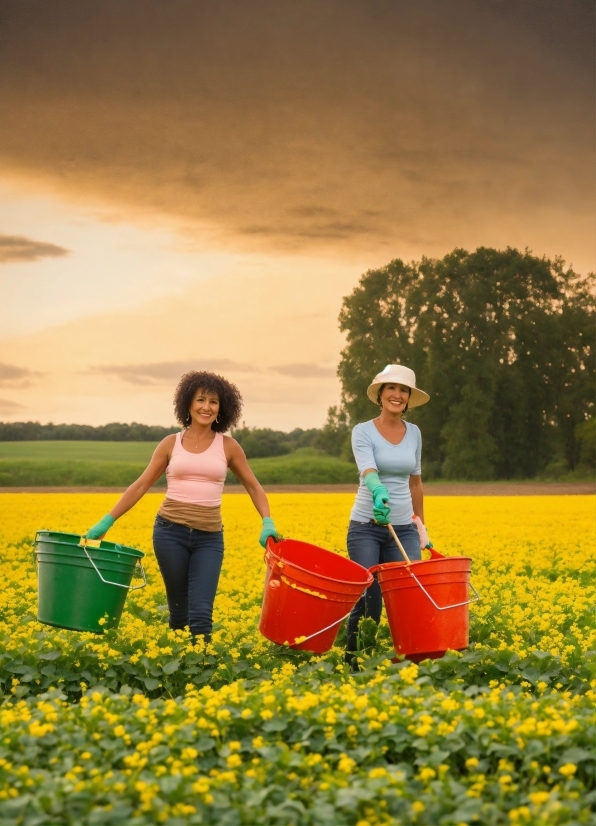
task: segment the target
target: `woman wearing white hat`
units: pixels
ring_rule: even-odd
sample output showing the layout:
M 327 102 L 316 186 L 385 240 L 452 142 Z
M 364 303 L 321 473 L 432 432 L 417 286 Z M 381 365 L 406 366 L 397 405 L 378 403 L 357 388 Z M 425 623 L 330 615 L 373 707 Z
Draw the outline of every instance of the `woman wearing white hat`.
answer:
M 352 447 L 360 475 L 360 483 L 351 514 L 347 540 L 348 553 L 351 559 L 368 569 L 377 564 L 403 560 L 401 554 L 386 525 L 391 523 L 410 559 L 421 559 L 421 539 L 412 515 L 424 522 L 421 470 L 421 435 L 419 427 L 401 418 L 407 410 L 426 403 L 430 395 L 416 387 L 415 373 L 403 365 L 391 364 L 377 375 L 367 389 L 368 398 L 380 407 L 380 413 L 376 418 L 356 425 L 352 432 Z M 362 616 L 371 617 L 377 624 L 380 620 L 382 607 L 380 587 L 376 579 L 354 608 L 348 621 L 347 638 L 347 660 L 352 662 L 357 648 L 358 625 Z

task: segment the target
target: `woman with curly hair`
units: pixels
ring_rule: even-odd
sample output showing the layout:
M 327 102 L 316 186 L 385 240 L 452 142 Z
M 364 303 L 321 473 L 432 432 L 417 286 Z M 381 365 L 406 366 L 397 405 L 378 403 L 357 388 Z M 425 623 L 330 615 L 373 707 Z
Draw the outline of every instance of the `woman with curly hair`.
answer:
M 174 396 L 175 416 L 184 429 L 167 437 L 158 445 L 146 470 L 124 493 L 112 510 L 87 532 L 87 539 L 101 539 L 117 519 L 133 507 L 165 471 L 167 479 L 167 492 L 155 520 L 153 542 L 157 560 L 165 583 L 172 630 L 188 627 L 193 635 L 203 635 L 206 643 L 211 639 L 213 605 L 223 559 L 224 544 L 221 517 L 221 496 L 228 467 L 246 489 L 263 521 L 259 542 L 264 547 L 268 538 L 276 533 L 265 492 L 254 475 L 238 442 L 223 433 L 239 421 L 243 399 L 235 386 L 214 373 L 192 371 L 182 376 Z

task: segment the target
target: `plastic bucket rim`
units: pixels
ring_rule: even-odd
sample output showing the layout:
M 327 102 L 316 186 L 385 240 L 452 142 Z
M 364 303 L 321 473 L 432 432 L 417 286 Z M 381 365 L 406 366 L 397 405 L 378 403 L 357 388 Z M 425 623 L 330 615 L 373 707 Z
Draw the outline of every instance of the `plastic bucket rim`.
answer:
M 412 574 L 410 569 L 417 565 L 433 562 L 444 562 L 445 560 L 428 559 L 430 560 L 415 560 L 409 563 L 399 561 L 395 562 L 380 563 L 374 566 L 369 569 L 373 574 L 388 575 L 393 572 L 405 575 L 406 572 Z M 468 567 L 459 569 L 455 571 L 446 571 L 433 573 L 429 571 L 413 574 L 421 578 L 428 576 L 437 576 L 446 575 L 450 573 L 464 573 L 471 574 L 471 565 L 473 561 L 470 557 L 449 557 L 448 560 L 465 560 L 470 563 Z M 378 580 L 381 581 L 381 576 Z
M 331 582 L 335 582 L 344 585 L 362 586 L 363 588 L 367 588 L 371 585 L 374 578 L 370 570 L 365 568 L 352 560 L 346 560 L 363 569 L 368 575 L 367 579 L 362 582 L 350 580 L 342 580 L 334 577 L 330 577 L 307 569 L 293 562 L 286 560 L 272 551 L 268 545 L 266 551 L 270 553 L 277 561 L 282 561 L 284 566 L 292 567 L 305 573 Z M 311 547 L 315 547 L 328 553 L 334 553 L 334 552 L 323 549 L 318 546 L 311 545 Z M 267 561 L 266 553 L 265 555 L 265 561 Z M 303 543 L 307 545 L 312 543 Z M 340 558 L 345 559 L 345 556 Z
M 102 539 L 101 542 L 105 542 L 114 547 L 101 547 L 89 546 L 87 550 L 98 550 L 110 553 L 116 552 L 139 558 L 145 558 L 145 553 L 139 549 Z M 86 539 L 86 536 L 74 533 L 55 531 L 47 529 L 37 530 L 35 536 L 34 545 L 37 546 L 41 540 L 50 543 L 70 547 L 84 547 L 79 543 L 74 543 L 51 539 L 39 540 L 40 534 L 49 534 L 76 537 L 80 540 Z
M 457 560 L 465 560 L 471 563 L 474 561 L 471 557 L 461 556 L 446 557 L 446 556 L 442 559 L 430 559 L 412 560 L 408 562 L 400 561 L 380 563 L 371 567 L 368 571 L 375 573 L 395 569 L 405 569 L 416 565 L 432 563 L 440 563 L 449 562 Z
M 36 546 L 34 550 L 39 556 L 43 555 L 54 554 L 61 557 L 86 558 L 86 555 L 82 546 L 67 545 L 66 543 L 44 543 L 40 546 Z M 142 559 L 132 554 L 109 549 L 87 548 L 88 552 L 95 552 L 91 555 L 97 559 L 104 559 L 105 561 L 114 562 L 121 564 L 133 564 L 133 562 Z

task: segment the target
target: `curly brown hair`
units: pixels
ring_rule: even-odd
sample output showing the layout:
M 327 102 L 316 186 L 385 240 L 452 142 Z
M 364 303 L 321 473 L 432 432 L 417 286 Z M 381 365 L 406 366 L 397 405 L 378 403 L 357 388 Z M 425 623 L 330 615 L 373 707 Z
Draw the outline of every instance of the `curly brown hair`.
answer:
M 207 371 L 190 371 L 182 376 L 176 389 L 173 401 L 176 419 L 183 426 L 188 426 L 191 420 L 190 415 L 190 406 L 195 393 L 200 389 L 204 391 L 217 394 L 220 405 L 218 416 L 219 421 L 212 422 L 211 427 L 214 431 L 223 433 L 238 423 L 241 415 L 243 400 L 238 388 L 217 374 Z

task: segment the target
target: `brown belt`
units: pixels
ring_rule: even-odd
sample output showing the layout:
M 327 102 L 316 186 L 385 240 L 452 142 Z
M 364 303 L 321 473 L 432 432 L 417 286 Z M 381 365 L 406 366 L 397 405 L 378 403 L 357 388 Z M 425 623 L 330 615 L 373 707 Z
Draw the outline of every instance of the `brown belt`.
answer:
M 221 506 L 217 505 L 212 507 L 178 501 L 166 497 L 159 508 L 158 515 L 175 523 L 181 524 L 194 529 L 212 532 L 222 531 Z

